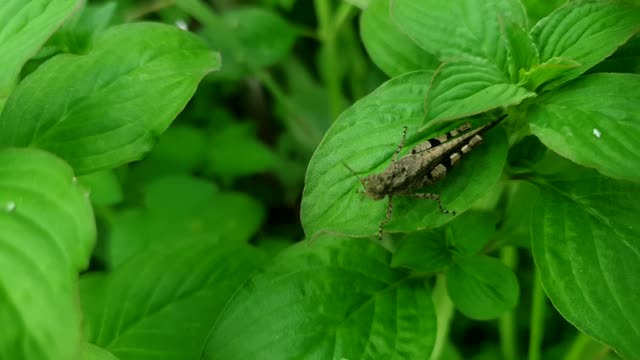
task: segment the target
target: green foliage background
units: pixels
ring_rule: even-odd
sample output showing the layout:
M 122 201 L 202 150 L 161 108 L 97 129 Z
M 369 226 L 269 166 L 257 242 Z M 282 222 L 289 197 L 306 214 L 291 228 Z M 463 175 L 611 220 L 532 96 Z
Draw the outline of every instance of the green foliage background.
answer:
M 3 0 L 0 9 L 0 359 L 188 360 L 193 359 L 634 359 L 640 356 L 640 154 L 635 146 L 640 135 L 640 4 L 621 0 L 538 1 L 534 0 L 383 0 L 333 1 L 258 0 L 254 1 L 154 0 Z M 388 203 L 362 197 L 360 178 L 386 169 L 406 126 L 409 132 L 401 156 L 425 140 L 468 121 L 479 127 L 503 113 L 509 116 L 441 182 L 423 191 L 437 193 L 456 216 L 439 213 L 434 202 L 397 197 L 382 243 L 375 238 Z

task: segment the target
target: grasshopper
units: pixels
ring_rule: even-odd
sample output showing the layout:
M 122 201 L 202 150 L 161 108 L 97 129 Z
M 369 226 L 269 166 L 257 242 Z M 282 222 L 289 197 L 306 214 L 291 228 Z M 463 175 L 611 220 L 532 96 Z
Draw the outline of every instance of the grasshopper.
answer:
M 405 145 L 407 128 L 404 126 L 402 138 L 393 155 L 389 166 L 380 173 L 358 178 L 364 189 L 361 193 L 374 200 L 380 200 L 388 196 L 388 202 L 386 214 L 378 229 L 378 238 L 381 239 L 384 226 L 389 222 L 393 209 L 393 196 L 400 196 L 434 200 L 441 212 L 455 215 L 455 212 L 443 208 L 439 194 L 430 193 L 418 193 L 417 191 L 426 185 L 433 184 L 443 179 L 446 175 L 448 170 L 460 160 L 463 154 L 469 153 L 472 149 L 483 141 L 481 135 L 492 128 L 508 116 L 503 114 L 501 117 L 485 125 L 470 131 L 471 125 L 467 123 L 447 133 L 428 140 L 417 145 L 406 155 L 398 159 L 399 154 Z M 356 174 L 347 166 L 348 170 Z

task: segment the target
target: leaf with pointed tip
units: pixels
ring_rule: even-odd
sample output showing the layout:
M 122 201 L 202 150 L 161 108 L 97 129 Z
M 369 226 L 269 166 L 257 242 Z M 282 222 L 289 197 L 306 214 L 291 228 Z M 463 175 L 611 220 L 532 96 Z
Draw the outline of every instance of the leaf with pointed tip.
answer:
M 539 185 L 541 196 L 533 206 L 531 232 L 533 254 L 545 290 L 552 303 L 565 318 L 583 332 L 610 346 L 625 358 L 637 358 L 640 354 L 640 291 L 637 276 L 640 271 L 640 229 L 638 225 L 640 206 L 636 196 L 640 191 L 640 184 L 605 177 L 591 170 L 572 165 L 566 172 L 544 176 L 534 181 Z
M 408 126 L 407 139 L 401 155 L 406 154 L 412 147 L 436 134 L 416 131 L 422 123 L 424 95 L 432 72 L 421 71 L 408 74 L 392 79 L 345 111 L 331 127 L 311 159 L 307 172 L 301 212 L 302 222 L 307 237 L 312 238 L 322 231 L 364 236 L 376 234 L 379 223 L 385 218 L 387 200 L 377 201 L 362 196 L 358 191 L 362 189 L 362 185 L 346 166 L 350 167 L 360 177 L 382 171 L 388 164 L 401 139 L 403 126 Z M 440 194 L 444 207 L 461 213 L 485 193 L 500 177 L 506 158 L 507 146 L 505 132 L 499 127 L 486 133 L 486 141 L 462 160 L 460 165 L 451 170 L 445 181 L 427 187 L 422 191 Z M 386 231 L 413 231 L 440 226 L 453 218 L 452 214 L 444 214 L 439 211 L 434 201 L 394 197 L 394 211 Z
M 554 57 L 541 64 L 537 65 L 526 71 L 521 72 L 520 77 L 520 84 L 526 88 L 532 91 L 538 90 L 540 88 L 539 92 L 545 91 L 544 86 L 560 76 L 565 72 L 580 66 L 580 64 L 574 60 L 561 57 Z
M 0 71 L 0 103 L 8 96 L 24 63 L 33 56 L 64 20 L 80 7 L 82 0 L 49 0 L 45 2 L 39 1 L 11 0 L 1 0 L 0 5 L 0 64 L 2 64 L 2 71 Z
M 203 42 L 192 34 L 167 25 L 150 23 L 136 23 L 111 27 L 97 38 L 87 55 L 59 55 L 46 62 L 22 82 L 10 96 L 0 117 L 0 146 L 38 147 L 53 152 L 68 161 L 79 175 L 116 166 L 142 157 L 153 145 L 156 139 L 170 124 L 192 95 L 199 81 L 205 74 L 219 66 L 217 54 L 210 51 Z
M 529 109 L 529 115 L 531 130 L 544 144 L 557 153 L 579 164 L 594 168 L 606 175 L 617 178 L 635 180 L 640 179 L 640 154 L 637 150 L 637 141 L 640 137 L 640 75 L 634 74 L 593 74 L 579 78 L 563 87 L 547 93 L 540 97 Z
M 640 31 L 640 6 L 630 2 L 611 0 L 607 1 L 597 0 L 580 0 L 568 2 L 538 22 L 531 31 L 531 35 L 539 50 L 540 61 L 544 62 L 555 57 L 561 57 L 574 60 L 581 65 L 559 74 L 553 82 L 547 85 L 547 89 L 553 88 L 579 76 L 587 70 L 603 60 L 635 34 Z
M 519 23 L 507 18 L 501 21 L 503 35 L 507 49 L 507 60 L 510 79 L 513 83 L 518 83 L 522 73 L 539 64 L 539 58 L 538 51 L 530 35 Z
M 305 358 L 328 359 L 415 359 L 424 357 L 431 353 L 436 336 L 436 319 L 430 293 L 423 279 L 412 278 L 407 272 L 390 269 L 390 254 L 376 243 L 345 238 L 325 237 L 312 243 L 298 243 L 279 254 L 272 263 L 243 286 L 230 301 L 212 331 L 205 348 L 203 359 L 301 359 Z
M 432 78 L 425 102 L 425 122 L 428 126 L 485 112 L 496 108 L 517 105 L 525 99 L 536 96 L 536 94 L 511 82 L 509 78 L 491 63 L 482 59 L 469 59 L 448 62 L 438 69 Z
M 76 181 L 70 166 L 57 157 L 38 149 L 2 149 L 0 153 L 0 238 L 0 290 L 0 324 L 4 324 L 0 333 L 0 359 L 31 359 L 35 360 L 62 359 L 80 360 L 82 351 L 81 315 L 75 301 L 77 272 L 86 268 L 95 240 L 95 226 L 91 205 L 84 191 Z

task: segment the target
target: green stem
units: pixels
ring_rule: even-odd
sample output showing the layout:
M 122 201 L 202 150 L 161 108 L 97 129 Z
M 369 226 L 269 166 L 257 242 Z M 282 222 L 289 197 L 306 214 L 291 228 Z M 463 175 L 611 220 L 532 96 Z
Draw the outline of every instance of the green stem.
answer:
M 430 359 L 435 360 L 440 359 L 441 354 L 447 341 L 448 337 L 451 320 L 453 316 L 454 310 L 453 304 L 448 296 L 446 289 L 446 277 L 442 274 L 438 274 L 432 297 L 436 311 L 437 321 L 437 332 L 435 344 Z
M 333 18 L 330 0 L 316 0 L 314 1 L 319 26 L 318 33 L 322 46 L 320 51 L 321 67 L 321 73 L 328 92 L 330 114 L 335 120 L 343 110 L 343 96 L 341 86 L 341 74 L 339 65 L 336 39 L 339 22 L 348 15 L 349 12 L 341 8 L 340 17 Z
M 518 354 L 516 336 L 516 329 L 515 316 L 513 311 L 509 311 L 509 312 L 501 316 L 499 320 L 500 348 L 504 360 L 514 360 L 518 359 Z M 510 268 L 515 269 L 517 262 L 517 250 L 513 247 L 510 246 L 502 248 L 500 253 L 502 261 Z
M 585 349 L 592 339 L 584 333 L 578 331 L 578 333 L 575 338 L 567 354 L 563 360 L 578 360 L 582 359 L 582 356 Z
M 532 306 L 530 320 L 530 332 L 528 354 L 528 360 L 540 360 L 542 339 L 543 340 L 544 320 L 546 296 L 540 279 L 540 273 L 536 270 L 534 273 L 534 278 L 532 298 Z

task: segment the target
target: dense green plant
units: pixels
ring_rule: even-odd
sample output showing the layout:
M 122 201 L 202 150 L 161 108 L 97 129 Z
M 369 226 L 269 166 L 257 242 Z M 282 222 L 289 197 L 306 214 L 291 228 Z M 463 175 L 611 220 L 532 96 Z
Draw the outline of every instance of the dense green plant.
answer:
M 350 2 L 265 0 L 247 7 L 232 1 L 205 3 L 200 0 L 84 2 L 80 0 L 5 0 L 0 3 L 0 359 L 483 359 L 544 359 L 639 358 L 640 349 L 640 153 L 634 148 L 640 135 L 640 6 L 618 0 L 575 0 L 567 3 L 507 0 L 379 0 Z M 439 213 L 434 202 L 398 197 L 382 243 L 377 240 L 377 228 L 386 211 L 387 203 L 362 197 L 359 178 L 386 168 L 406 126 L 408 130 L 403 155 L 418 143 L 469 120 L 479 124 L 503 112 L 509 116 L 440 183 L 429 187 L 456 216 Z M 299 226 L 294 215 L 304 180 Z M 305 27 L 315 17 L 318 29 Z

